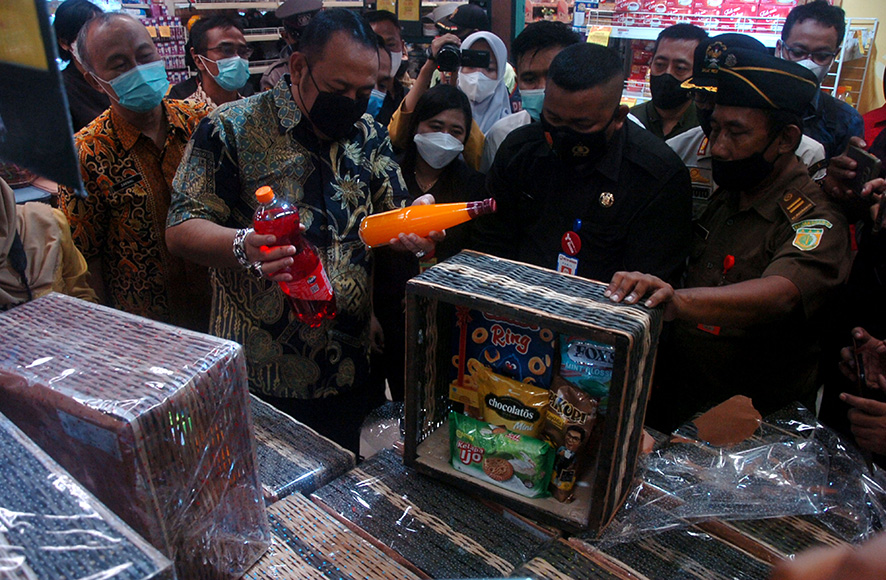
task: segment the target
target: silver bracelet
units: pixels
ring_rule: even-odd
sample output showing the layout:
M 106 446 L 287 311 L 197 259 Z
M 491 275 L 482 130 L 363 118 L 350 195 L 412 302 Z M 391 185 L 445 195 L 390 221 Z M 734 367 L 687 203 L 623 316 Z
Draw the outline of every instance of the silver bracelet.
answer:
M 239 264 L 244 268 L 248 270 L 253 267 L 253 263 L 247 257 L 245 246 L 245 238 L 254 230 L 251 228 L 247 228 L 238 230 L 233 240 L 233 253 Z

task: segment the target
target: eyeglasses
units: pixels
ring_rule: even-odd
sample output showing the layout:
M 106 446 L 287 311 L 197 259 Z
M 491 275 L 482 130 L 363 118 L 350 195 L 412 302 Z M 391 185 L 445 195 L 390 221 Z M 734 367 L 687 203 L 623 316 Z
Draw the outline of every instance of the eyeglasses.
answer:
M 819 51 L 813 52 L 797 47 L 792 47 L 782 42 L 782 47 L 787 53 L 792 61 L 799 61 L 808 58 L 818 65 L 825 65 L 830 64 L 835 57 L 837 53 L 826 51 Z
M 219 51 L 226 58 L 238 56 L 247 60 L 253 53 L 254 49 L 246 45 L 239 45 L 231 43 L 222 43 L 212 47 L 208 47 L 206 52 L 213 51 Z

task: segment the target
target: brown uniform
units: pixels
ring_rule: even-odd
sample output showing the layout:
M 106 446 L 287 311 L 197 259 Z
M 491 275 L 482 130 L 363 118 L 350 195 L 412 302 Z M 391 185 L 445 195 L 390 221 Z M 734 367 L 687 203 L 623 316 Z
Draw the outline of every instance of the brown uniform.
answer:
M 809 405 L 817 387 L 818 337 L 816 318 L 832 290 L 847 279 L 851 263 L 847 220 L 809 177 L 804 165 L 795 158 L 781 176 L 757 195 L 750 208 L 739 208 L 739 194 L 720 189 L 699 222 L 694 240 L 685 287 L 716 287 L 769 276 L 781 276 L 791 281 L 800 291 L 802 304 L 790 316 L 747 328 L 712 327 L 677 321 L 659 359 L 659 388 L 655 389 L 650 407 L 650 424 L 685 420 L 692 414 L 740 393 L 751 397 L 756 408 L 765 414 L 797 400 Z M 725 269 L 729 257 L 734 257 L 734 265 Z

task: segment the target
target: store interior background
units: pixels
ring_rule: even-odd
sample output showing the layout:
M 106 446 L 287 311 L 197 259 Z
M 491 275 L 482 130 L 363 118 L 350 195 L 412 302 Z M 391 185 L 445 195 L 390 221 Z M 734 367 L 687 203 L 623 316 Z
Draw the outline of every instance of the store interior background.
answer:
M 873 48 L 867 71 L 865 85 L 858 103 L 858 110 L 863 113 L 883 105 L 886 100 L 883 90 L 884 71 L 886 71 L 886 31 L 879 30 Z M 505 40 L 507 45 L 515 30 L 521 30 L 523 25 L 524 2 L 529 0 L 487 0 L 491 5 L 493 31 Z M 848 18 L 878 18 L 881 28 L 886 22 L 886 0 L 835 0 L 844 9 Z M 180 0 L 164 0 L 170 15 L 176 13 L 176 9 L 189 4 Z M 120 9 L 121 0 L 92 0 L 106 9 Z M 430 9 L 434 2 L 422 2 L 422 13 Z M 49 0 L 51 13 L 58 4 L 60 0 Z M 132 0 L 124 0 L 123 8 Z M 259 2 L 259 4 L 272 4 L 269 2 Z

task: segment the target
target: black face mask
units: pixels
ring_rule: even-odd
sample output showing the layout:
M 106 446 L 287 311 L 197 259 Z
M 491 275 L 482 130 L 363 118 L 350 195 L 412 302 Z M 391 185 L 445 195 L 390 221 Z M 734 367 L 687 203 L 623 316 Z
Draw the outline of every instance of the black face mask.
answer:
M 355 100 L 343 95 L 321 91 L 308 67 L 308 73 L 318 93 L 308 115 L 315 128 L 325 136 L 334 141 L 353 137 L 357 130 L 356 124 L 365 112 L 369 101 L 368 97 Z
M 712 176 L 715 183 L 727 190 L 741 192 L 751 190 L 769 176 L 774 168 L 775 161 L 769 162 L 764 158 L 764 154 L 778 136 L 771 139 L 763 149 L 744 159 L 726 161 L 712 158 Z
M 713 108 L 708 109 L 706 108 L 701 108 L 697 107 L 696 110 L 699 124 L 703 131 L 706 136 L 710 136 L 711 130 L 711 121 L 713 112 Z
M 661 75 L 650 76 L 650 86 L 653 105 L 660 109 L 667 110 L 676 109 L 688 101 L 690 97 L 690 91 L 686 89 L 681 88 L 682 81 L 669 74 L 666 73 Z
M 615 118 L 615 112 L 606 125 L 600 130 L 589 133 L 578 132 L 567 126 L 553 126 L 545 118 L 544 114 L 541 115 L 541 122 L 552 149 L 560 158 L 563 162 L 569 165 L 579 165 L 593 162 L 599 159 L 606 153 L 608 140 L 605 133 Z

